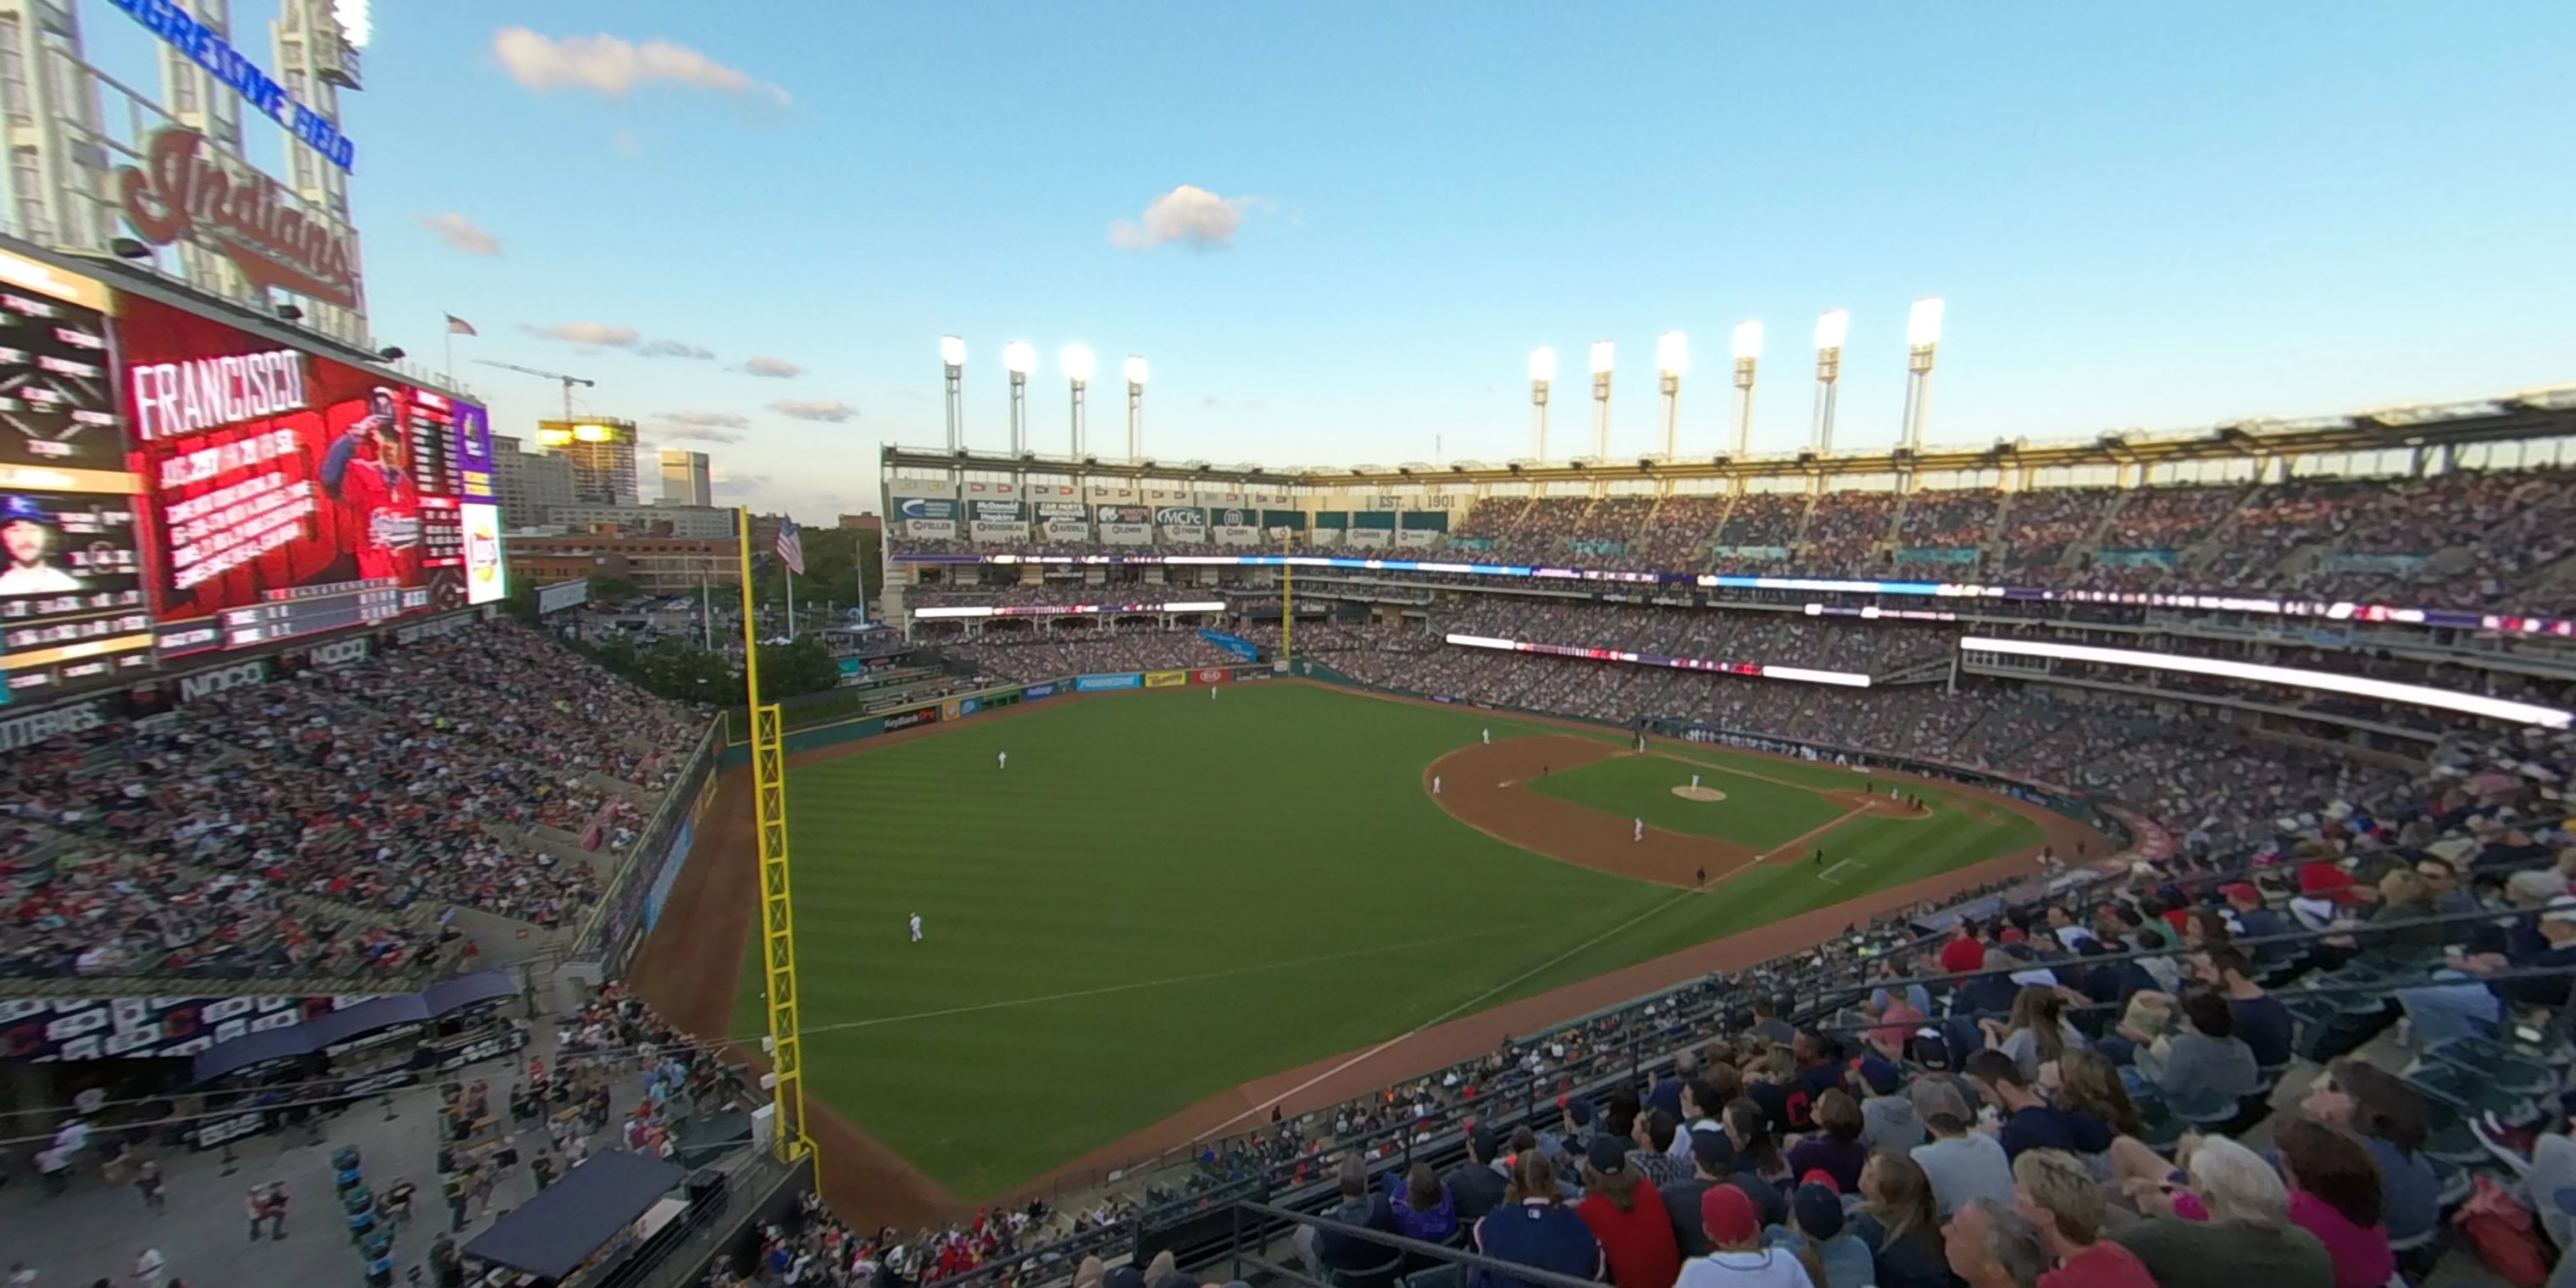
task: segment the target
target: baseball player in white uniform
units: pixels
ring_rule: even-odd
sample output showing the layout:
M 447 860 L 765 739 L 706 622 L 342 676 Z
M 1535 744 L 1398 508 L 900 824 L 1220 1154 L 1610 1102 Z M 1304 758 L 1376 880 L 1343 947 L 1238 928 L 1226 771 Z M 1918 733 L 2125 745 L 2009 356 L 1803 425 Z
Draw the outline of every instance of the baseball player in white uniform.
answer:
M 915 912 L 909 915 L 910 942 L 920 942 L 924 939 L 922 918 L 919 913 Z
M 1007 751 L 997 753 L 997 769 L 1007 770 Z
M 1632 840 L 1638 842 L 1642 842 L 1644 829 L 1642 817 L 1636 817 L 1634 821 Z

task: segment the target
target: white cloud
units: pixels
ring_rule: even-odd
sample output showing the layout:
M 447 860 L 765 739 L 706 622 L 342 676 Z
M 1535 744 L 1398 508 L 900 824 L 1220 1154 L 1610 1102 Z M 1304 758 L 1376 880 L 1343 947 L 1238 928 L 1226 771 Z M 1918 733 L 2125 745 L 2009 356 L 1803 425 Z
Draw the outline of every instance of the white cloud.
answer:
M 695 360 L 712 360 L 715 356 L 712 350 L 694 344 L 668 339 L 659 339 L 644 343 L 637 352 L 648 357 L 674 357 Z
M 1111 244 L 1130 249 L 1177 243 L 1199 250 L 1229 248 L 1246 211 L 1259 202 L 1255 197 L 1226 197 L 1185 183 L 1155 197 L 1144 210 L 1139 220 L 1115 219 L 1108 228 Z
M 520 323 L 520 329 L 528 334 L 577 344 L 631 349 L 639 342 L 639 334 L 634 327 L 587 321 L 577 321 L 546 327 Z
M 662 82 L 715 91 L 748 102 L 782 107 L 790 100 L 787 92 L 685 45 L 655 38 L 638 44 L 609 34 L 549 38 L 522 26 L 501 28 L 493 38 L 494 53 L 510 76 L 524 86 L 542 92 L 559 88 L 587 89 L 617 99 L 643 84 Z
M 858 411 L 835 399 L 783 400 L 768 403 L 770 410 L 795 419 L 832 423 L 841 423 L 858 417 Z
M 717 439 L 705 434 L 685 432 L 692 430 L 737 430 L 749 428 L 749 417 L 738 413 L 710 410 L 684 410 L 664 413 L 658 420 L 680 428 L 669 432 L 669 436 L 680 438 L 708 438 L 712 441 L 737 441 L 731 437 Z
M 777 379 L 788 379 L 803 375 L 804 369 L 783 359 L 764 356 L 756 356 L 747 360 L 742 366 L 742 370 L 756 376 Z
M 457 211 L 451 211 L 438 214 L 419 216 L 418 221 L 455 249 L 476 255 L 499 255 L 500 240 Z

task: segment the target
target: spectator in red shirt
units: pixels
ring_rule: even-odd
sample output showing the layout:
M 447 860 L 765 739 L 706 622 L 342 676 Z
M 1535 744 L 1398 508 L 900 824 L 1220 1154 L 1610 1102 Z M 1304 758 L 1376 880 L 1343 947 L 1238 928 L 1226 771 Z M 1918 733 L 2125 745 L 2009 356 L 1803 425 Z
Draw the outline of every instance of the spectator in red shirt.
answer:
M 1608 1135 L 1595 1138 L 1587 1151 L 1583 1176 L 1586 1193 L 1575 1211 L 1599 1242 L 1607 1262 L 1610 1282 L 1621 1288 L 1669 1288 L 1680 1271 L 1681 1257 L 1673 1227 L 1657 1189 L 1629 1163 L 1625 1141 Z
M 2081 1160 L 2059 1149 L 2026 1150 L 2013 1163 L 2017 1209 L 2036 1226 L 2052 1267 L 2038 1277 L 2039 1288 L 2155 1288 L 2156 1281 L 2139 1259 L 2121 1245 L 2098 1238 L 2107 1209 L 2104 1193 Z
M 1980 970 L 1984 963 L 1985 945 L 1978 939 L 1973 922 L 1963 918 L 1954 929 L 1954 937 L 1945 943 L 1940 951 L 1940 959 L 1943 971 L 1950 974 L 1968 974 Z

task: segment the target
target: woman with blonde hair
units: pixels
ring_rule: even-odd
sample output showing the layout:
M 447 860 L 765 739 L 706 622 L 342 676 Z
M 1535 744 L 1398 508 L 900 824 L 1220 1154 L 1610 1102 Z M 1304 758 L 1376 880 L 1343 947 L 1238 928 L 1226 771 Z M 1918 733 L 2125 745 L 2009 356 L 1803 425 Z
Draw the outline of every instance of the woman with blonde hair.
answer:
M 1950 1281 L 1935 1196 L 1928 1173 L 1908 1154 L 1884 1151 L 1872 1155 L 1862 1172 L 1859 1190 L 1861 1201 L 1847 1229 L 1871 1251 L 1878 1288 L 1947 1288 Z
M 2066 1051 L 2085 1046 L 2083 1035 L 2064 1016 L 2064 1002 L 2055 988 L 2037 984 L 2023 987 L 2015 997 L 2007 1021 L 1999 1022 L 1990 1018 L 1978 1021 L 1987 1034 L 1987 1045 L 2012 1057 L 2027 1082 L 2038 1082 L 2041 1065 L 2061 1059 Z

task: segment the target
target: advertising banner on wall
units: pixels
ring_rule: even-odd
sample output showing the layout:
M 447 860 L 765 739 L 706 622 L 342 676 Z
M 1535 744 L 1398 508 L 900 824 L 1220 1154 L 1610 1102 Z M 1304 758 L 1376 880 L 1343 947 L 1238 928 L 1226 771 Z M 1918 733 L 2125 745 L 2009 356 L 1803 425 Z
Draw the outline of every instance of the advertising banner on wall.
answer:
M 1211 526 L 1255 527 L 1259 526 L 1260 511 L 1256 508 L 1244 507 L 1213 507 L 1208 510 L 1208 519 Z
M 1399 529 L 1395 534 L 1396 547 L 1418 549 L 1433 547 L 1443 534 L 1432 529 Z
M 975 498 L 967 502 L 970 520 L 977 523 L 1016 523 L 1025 520 L 1026 512 L 1023 503 L 1013 500 L 1002 500 Z
M 1123 673 L 1097 674 L 1076 676 L 1072 685 L 1077 692 L 1084 692 L 1139 688 L 1142 683 L 1141 673 Z
M 138 295 L 119 293 L 115 301 L 115 329 L 129 420 L 127 468 L 140 478 L 145 500 L 137 522 L 162 655 L 250 645 L 502 598 L 497 508 L 462 488 L 469 476 L 489 477 L 488 420 L 433 394 Z
M 1351 528 L 1345 532 L 1345 544 L 1359 548 L 1385 548 L 1389 546 L 1393 533 L 1387 528 Z
M 1164 540 L 1177 543 L 1190 544 L 1204 543 L 1207 539 L 1207 530 L 1204 526 L 1172 524 L 1160 525 L 1160 530 Z
M 589 583 L 587 577 L 570 580 L 541 587 L 537 591 L 537 606 L 539 614 L 543 616 L 579 607 L 589 599 Z
M 1103 524 L 1130 524 L 1149 525 L 1155 520 L 1153 507 L 1139 505 L 1106 504 L 1095 507 L 1097 520 Z
M 1207 522 L 1207 514 L 1204 509 L 1194 506 L 1177 506 L 1167 505 L 1156 507 L 1153 521 L 1160 526 L 1204 527 Z
M 1250 547 L 1260 545 L 1262 532 L 1256 528 L 1240 526 L 1218 526 L 1213 530 L 1215 543 L 1227 546 Z
M 1089 540 L 1090 529 L 1088 524 L 1078 520 L 1049 519 L 1040 526 L 1044 537 L 1051 542 L 1083 543 Z
M 1005 522 L 978 519 L 970 522 L 971 539 L 980 543 L 1003 543 L 1024 542 L 1028 539 L 1029 525 L 1024 522 L 1011 521 Z
M 1089 507 L 1080 501 L 1057 499 L 1053 500 L 1040 500 L 1033 503 L 1034 517 L 1042 523 L 1059 521 L 1086 522 L 1089 518 Z
M 1189 673 L 1183 670 L 1146 671 L 1142 677 L 1142 687 L 1149 688 L 1182 687 L 1188 683 Z
M 952 498 L 900 497 L 895 500 L 895 518 L 905 521 L 929 520 L 934 521 L 953 521 L 958 517 L 959 503 Z
M 1103 522 L 1100 526 L 1102 544 L 1119 545 L 1149 545 L 1153 539 L 1152 525 L 1141 523 L 1113 522 Z
M 0 251 L 0 681 L 0 706 L 124 682 L 150 665 L 151 626 L 136 516 L 141 483 L 125 459 L 106 320 L 109 294 L 98 282 Z

